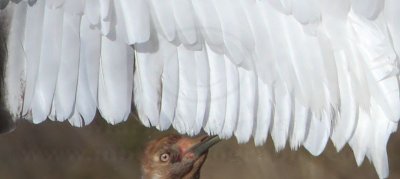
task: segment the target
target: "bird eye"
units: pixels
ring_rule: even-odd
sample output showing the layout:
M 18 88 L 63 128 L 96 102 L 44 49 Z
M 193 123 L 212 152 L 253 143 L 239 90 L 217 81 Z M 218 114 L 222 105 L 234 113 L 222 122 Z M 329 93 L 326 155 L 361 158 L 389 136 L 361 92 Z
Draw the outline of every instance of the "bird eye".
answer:
M 162 155 L 161 153 L 160 159 L 162 162 L 166 162 L 169 161 L 170 157 L 171 156 L 167 153 L 163 153 Z

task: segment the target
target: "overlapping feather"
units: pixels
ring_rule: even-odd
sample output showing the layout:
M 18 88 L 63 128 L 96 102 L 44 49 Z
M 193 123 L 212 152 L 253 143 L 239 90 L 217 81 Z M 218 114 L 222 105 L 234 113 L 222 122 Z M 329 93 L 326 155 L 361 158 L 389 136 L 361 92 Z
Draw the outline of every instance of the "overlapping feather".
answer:
M 94 117 L 97 109 L 108 122 L 113 124 L 126 120 L 131 110 L 131 101 L 133 100 L 143 124 L 164 130 L 172 126 L 180 132 L 192 135 L 197 134 L 203 128 L 207 133 L 226 138 L 236 136 L 239 142 L 247 142 L 252 135 L 257 145 L 263 144 L 270 133 L 277 150 L 281 150 L 289 140 L 292 149 L 303 146 L 314 155 L 320 155 L 330 137 L 339 151 L 347 142 L 352 147 L 357 163 L 361 164 L 365 156 L 374 163 L 378 174 L 382 179 L 388 175 L 387 157 L 385 147 L 390 134 L 396 130 L 400 116 L 399 82 L 400 24 L 397 19 L 400 9 L 396 0 L 351 0 L 328 1 L 306 0 L 297 1 L 285 0 L 253 1 L 249 0 L 193 0 L 189 1 L 133 0 L 68 1 L 62 0 L 34 0 L 14 1 L 2 0 L 0 6 L 12 9 L 11 31 L 8 42 L 9 52 L 6 75 L 8 107 L 14 116 L 32 117 L 35 124 L 49 117 L 61 121 L 68 119 L 74 126 L 88 125 Z

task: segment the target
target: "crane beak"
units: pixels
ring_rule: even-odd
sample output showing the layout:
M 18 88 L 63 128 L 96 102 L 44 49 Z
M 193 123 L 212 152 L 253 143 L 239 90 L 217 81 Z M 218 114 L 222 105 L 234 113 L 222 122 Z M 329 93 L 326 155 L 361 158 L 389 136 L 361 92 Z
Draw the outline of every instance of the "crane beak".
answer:
M 192 153 L 196 158 L 199 157 L 208 151 L 208 149 L 215 145 L 217 143 L 221 141 L 218 136 L 203 136 L 200 142 L 192 146 L 188 151 L 188 153 Z

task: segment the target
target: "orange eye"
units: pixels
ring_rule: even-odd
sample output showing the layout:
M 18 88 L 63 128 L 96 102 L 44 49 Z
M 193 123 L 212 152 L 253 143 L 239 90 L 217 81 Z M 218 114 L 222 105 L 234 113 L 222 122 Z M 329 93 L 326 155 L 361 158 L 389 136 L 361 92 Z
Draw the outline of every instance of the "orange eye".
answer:
M 162 162 L 166 162 L 170 160 L 170 155 L 167 153 L 163 153 L 162 155 L 161 153 L 160 159 Z

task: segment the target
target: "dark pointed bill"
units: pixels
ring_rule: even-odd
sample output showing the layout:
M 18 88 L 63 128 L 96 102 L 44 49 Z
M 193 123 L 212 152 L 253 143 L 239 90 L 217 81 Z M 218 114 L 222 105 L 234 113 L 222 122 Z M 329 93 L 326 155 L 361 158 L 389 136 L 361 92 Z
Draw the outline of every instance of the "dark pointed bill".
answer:
M 210 136 L 203 140 L 199 143 L 190 148 L 190 149 L 187 151 L 192 153 L 197 157 L 198 157 L 205 153 L 208 149 L 217 143 L 221 141 L 218 136 Z

